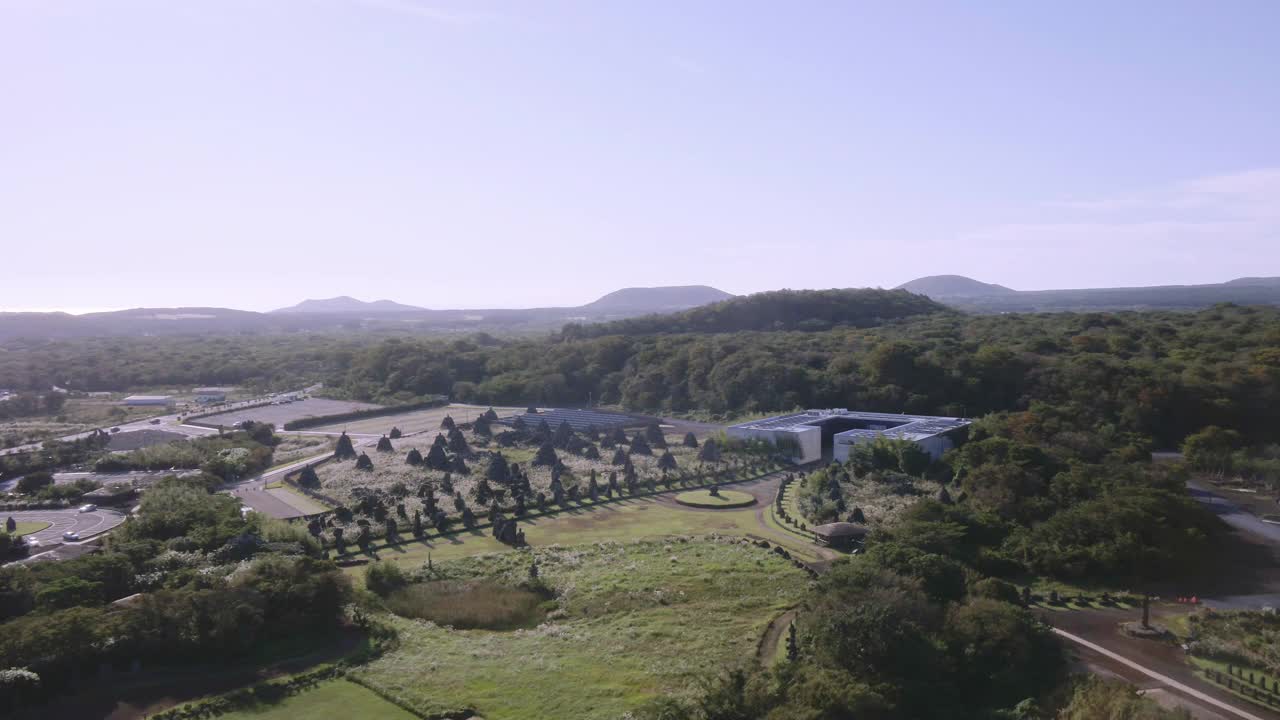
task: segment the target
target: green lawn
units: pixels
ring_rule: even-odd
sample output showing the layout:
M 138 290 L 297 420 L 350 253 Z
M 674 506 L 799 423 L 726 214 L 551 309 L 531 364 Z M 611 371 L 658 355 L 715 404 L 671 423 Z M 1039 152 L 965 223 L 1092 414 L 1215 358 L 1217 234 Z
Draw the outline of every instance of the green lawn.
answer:
M 528 544 L 535 548 L 594 542 L 648 539 L 674 535 L 702 535 L 714 533 L 741 536 L 751 534 L 762 537 L 753 507 L 712 513 L 673 507 L 649 498 L 637 498 L 590 506 L 580 509 L 519 521 L 519 526 L 525 531 Z M 407 568 L 416 568 L 426 562 L 429 553 L 435 562 L 494 552 L 512 552 L 510 548 L 493 539 L 487 527 L 442 538 L 434 537 L 426 541 L 413 541 L 376 550 L 378 557 L 398 563 Z M 797 537 L 794 543 L 784 543 L 790 551 L 808 559 L 815 558 L 813 547 Z M 358 576 L 360 568 L 351 571 Z
M 17 522 L 16 529 L 12 535 L 16 537 L 20 537 L 37 532 L 41 531 L 49 527 L 52 523 L 39 521 L 30 521 L 26 522 Z
M 400 647 L 352 672 L 363 681 L 427 716 L 470 707 L 487 720 L 523 720 L 543 718 L 620 718 L 660 696 L 689 696 L 697 691 L 698 681 L 729 665 L 751 661 L 758 642 L 773 616 L 798 602 L 809 582 L 806 574 L 773 553 L 736 539 L 664 540 L 630 543 L 600 543 L 486 555 L 434 566 L 445 577 L 485 577 L 508 583 L 522 582 L 536 557 L 540 579 L 555 590 L 556 601 L 547 623 L 535 629 L 504 632 L 453 629 L 389 616 L 400 635 Z
M 755 497 L 746 492 L 719 489 L 714 497 L 709 489 L 700 489 L 680 493 L 674 497 L 678 503 L 699 508 L 726 509 L 733 508 L 748 507 L 755 504 Z
M 290 697 L 276 704 L 221 715 L 222 720 L 291 720 L 304 717 L 308 720 L 348 720 L 354 718 L 365 720 L 416 720 L 416 716 L 380 697 L 369 689 L 344 679 L 338 679 L 321 684 L 315 688 Z

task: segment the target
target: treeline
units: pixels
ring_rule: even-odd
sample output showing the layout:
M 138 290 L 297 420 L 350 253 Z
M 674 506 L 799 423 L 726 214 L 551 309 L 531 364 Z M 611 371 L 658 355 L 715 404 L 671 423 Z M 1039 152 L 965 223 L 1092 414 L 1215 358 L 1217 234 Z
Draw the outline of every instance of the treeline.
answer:
M 839 328 L 825 332 L 752 332 L 721 334 L 663 334 L 514 342 L 491 345 L 390 340 L 354 353 L 343 372 L 329 376 L 329 385 L 356 400 L 404 400 L 432 393 L 449 394 L 454 400 L 490 404 L 616 404 L 631 410 L 662 413 L 705 412 L 722 415 L 775 411 L 801 407 L 831 407 L 975 417 L 993 412 L 1027 410 L 1037 403 L 1052 406 L 1103 433 L 1134 433 L 1152 439 L 1158 447 L 1174 447 L 1186 436 L 1210 424 L 1232 429 L 1253 442 L 1268 439 L 1268 429 L 1280 423 L 1280 309 L 1224 306 L 1195 313 L 1116 313 L 973 316 L 938 313 L 875 328 Z
M 40 694 L 53 698 L 106 663 L 119 668 L 211 664 L 246 656 L 266 640 L 305 633 L 323 637 L 324 631 L 338 627 L 351 589 L 342 573 L 321 557 L 320 548 L 304 529 L 254 514 L 242 518 L 236 499 L 212 493 L 199 481 L 168 478 L 146 492 L 138 515 L 110 535 L 103 552 L 64 561 L 0 568 L 0 668 L 23 668 L 39 676 Z
M 766 292 L 735 298 L 673 314 L 658 314 L 598 324 L 570 324 L 563 329 L 561 337 L 565 339 L 581 339 L 614 335 L 628 336 L 667 333 L 730 333 L 746 331 L 794 330 L 811 332 L 828 330 L 837 327 L 873 327 L 892 321 L 919 315 L 954 312 L 926 297 L 901 290 L 869 289 L 787 290 Z
M 865 312 L 858 303 L 830 301 L 825 292 L 756 295 L 685 313 L 575 329 L 550 338 L 500 341 L 486 335 L 449 341 L 384 336 L 187 338 L 61 343 L 0 354 L 0 386 L 27 387 L 23 378 L 60 379 L 74 388 L 217 383 L 274 385 L 322 380 L 330 392 L 349 399 L 391 404 L 410 403 L 441 394 L 457 401 L 509 405 L 612 405 L 650 413 L 705 413 L 720 417 L 805 407 L 845 407 L 894 412 L 978 416 L 993 412 L 1028 410 L 1035 402 L 1053 406 L 1106 433 L 1135 433 L 1152 439 L 1157 447 L 1175 447 L 1184 437 L 1210 424 L 1239 432 L 1247 445 L 1271 440 L 1266 429 L 1280 424 L 1280 309 L 1225 305 L 1194 313 L 1146 312 L 969 316 L 947 311 L 926 312 L 872 327 L 851 327 L 868 318 L 885 318 L 896 302 L 917 311 L 930 301 L 906 293 L 872 291 Z M 783 324 L 783 330 L 732 331 L 746 307 L 751 328 Z M 818 326 L 847 317 L 825 332 L 802 332 L 808 318 Z M 728 318 L 704 325 L 687 320 L 723 314 Z M 611 329 L 621 334 L 586 337 Z

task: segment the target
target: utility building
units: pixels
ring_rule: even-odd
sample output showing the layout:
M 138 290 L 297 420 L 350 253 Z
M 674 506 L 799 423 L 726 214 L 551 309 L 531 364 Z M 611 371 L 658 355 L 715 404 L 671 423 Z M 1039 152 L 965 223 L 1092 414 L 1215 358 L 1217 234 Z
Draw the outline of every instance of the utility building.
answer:
M 125 398 L 123 402 L 127 406 L 158 406 L 169 407 L 174 405 L 174 399 L 170 396 L 144 395 L 134 395 Z
M 817 461 L 827 457 L 842 462 L 848 459 L 851 447 L 881 437 L 914 441 L 935 460 L 962 440 L 971 421 L 959 418 L 853 411 L 843 409 L 807 410 L 807 411 L 747 422 L 729 427 L 726 434 L 730 437 L 753 440 L 763 440 L 789 449 L 796 462 L 802 464 Z

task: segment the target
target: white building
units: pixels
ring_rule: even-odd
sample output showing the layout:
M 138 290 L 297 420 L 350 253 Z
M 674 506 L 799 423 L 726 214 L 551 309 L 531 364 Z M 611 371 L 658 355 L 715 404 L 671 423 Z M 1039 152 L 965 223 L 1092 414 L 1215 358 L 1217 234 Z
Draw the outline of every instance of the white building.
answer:
M 848 459 L 852 446 L 881 437 L 914 441 L 935 460 L 956 444 L 971 421 L 957 418 L 854 411 L 843 409 L 807 410 L 807 411 L 747 422 L 729 427 L 726 432 L 729 437 L 763 440 L 778 445 L 790 445 L 796 462 L 802 464 L 824 459 L 824 451 L 829 451 L 832 459 L 843 462 Z
M 226 401 L 227 396 L 231 389 L 218 387 L 207 387 L 203 388 L 196 388 L 192 390 L 196 402 L 202 404 L 220 403 Z
M 148 395 L 135 395 L 124 398 L 123 403 L 127 406 L 135 406 L 139 407 L 146 406 L 157 406 L 170 407 L 174 405 L 174 399 L 170 396 Z

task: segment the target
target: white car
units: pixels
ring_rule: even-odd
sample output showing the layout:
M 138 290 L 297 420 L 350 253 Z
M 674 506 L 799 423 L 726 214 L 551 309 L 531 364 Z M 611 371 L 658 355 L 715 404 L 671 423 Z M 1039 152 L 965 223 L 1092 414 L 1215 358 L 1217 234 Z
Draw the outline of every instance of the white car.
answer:
M 78 513 L 87 513 L 96 511 L 98 509 L 96 505 L 92 504 L 85 504 L 78 509 Z
M 62 538 L 65 541 L 75 542 L 80 540 L 80 535 L 73 531 L 68 531 L 63 533 Z
M 24 538 L 26 546 L 30 548 L 39 547 L 41 544 L 39 540 L 32 536 L 28 536 Z

